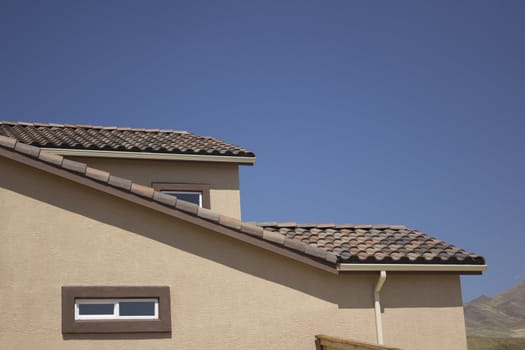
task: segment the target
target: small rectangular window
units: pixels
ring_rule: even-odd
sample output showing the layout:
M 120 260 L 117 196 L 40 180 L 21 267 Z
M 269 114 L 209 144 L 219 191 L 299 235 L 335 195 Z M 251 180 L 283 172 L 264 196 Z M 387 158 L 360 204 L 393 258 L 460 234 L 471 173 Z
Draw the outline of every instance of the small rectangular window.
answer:
M 170 287 L 166 286 L 62 286 L 62 333 L 67 334 L 127 333 L 171 333 Z
M 158 319 L 158 299 L 75 299 L 75 320 L 93 320 L 116 319 Z
M 178 200 L 181 200 L 193 203 L 202 207 L 202 193 L 200 192 L 186 191 L 160 191 L 169 195 L 171 195 L 176 196 Z
M 173 195 L 177 197 L 177 199 L 193 203 L 203 208 L 211 209 L 210 202 L 210 184 L 180 183 L 165 183 L 153 182 L 152 186 L 155 190 L 169 195 Z

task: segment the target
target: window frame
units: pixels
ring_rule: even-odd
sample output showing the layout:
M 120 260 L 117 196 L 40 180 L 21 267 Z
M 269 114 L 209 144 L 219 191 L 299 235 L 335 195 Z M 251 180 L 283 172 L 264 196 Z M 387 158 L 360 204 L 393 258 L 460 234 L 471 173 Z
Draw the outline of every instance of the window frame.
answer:
M 113 319 L 111 320 L 134 319 L 144 320 L 151 319 L 158 319 L 159 317 L 158 307 L 159 303 L 158 298 L 115 298 L 111 299 L 89 298 L 75 298 L 75 320 L 104 320 Z M 120 314 L 120 302 L 154 302 L 154 315 L 142 315 L 124 316 Z M 88 314 L 84 315 L 80 314 L 79 304 L 104 304 L 113 305 L 113 314 Z
M 62 333 L 66 334 L 105 333 L 171 333 L 170 290 L 168 286 L 63 286 L 61 291 L 62 297 Z M 113 318 L 75 319 L 76 309 L 76 300 L 83 300 L 97 300 L 101 301 L 108 300 L 121 300 L 154 299 L 158 300 L 158 318 L 138 318 L 134 317 L 130 318 Z
M 181 183 L 159 182 L 153 182 L 152 186 L 156 191 L 165 192 L 186 192 L 201 193 L 201 207 L 208 209 L 211 209 L 210 196 L 210 184 L 194 183 Z

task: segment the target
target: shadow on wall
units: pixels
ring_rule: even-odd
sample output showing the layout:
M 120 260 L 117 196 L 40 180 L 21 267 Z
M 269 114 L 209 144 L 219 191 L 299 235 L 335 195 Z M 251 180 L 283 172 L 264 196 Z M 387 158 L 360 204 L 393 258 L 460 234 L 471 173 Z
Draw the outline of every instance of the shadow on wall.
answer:
M 21 164 L 5 160 L 0 177 L 1 185 L 10 190 L 63 209 L 148 238 L 257 277 L 295 289 L 337 305 L 341 308 L 373 308 L 373 292 L 378 273 L 350 273 L 334 275 L 222 235 L 193 225 L 115 197 Z M 454 287 L 453 279 L 448 276 L 434 276 L 430 278 L 418 279 L 418 275 L 397 275 L 388 276 L 384 289 L 384 307 L 437 307 L 461 305 L 461 294 L 457 292 L 458 300 L 450 300 L 450 295 L 442 298 L 435 297 L 437 285 L 447 281 Z M 418 295 L 411 291 L 415 283 L 418 283 Z

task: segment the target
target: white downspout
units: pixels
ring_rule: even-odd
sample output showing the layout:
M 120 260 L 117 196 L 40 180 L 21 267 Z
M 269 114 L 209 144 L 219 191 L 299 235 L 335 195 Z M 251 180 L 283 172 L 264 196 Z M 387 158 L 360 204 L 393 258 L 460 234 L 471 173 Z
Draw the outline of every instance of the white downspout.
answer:
M 379 279 L 378 280 L 374 292 L 374 305 L 375 309 L 376 329 L 377 341 L 380 346 L 384 344 L 383 336 L 382 321 L 381 314 L 380 293 L 384 283 L 386 279 L 386 271 L 382 270 L 384 271 L 380 271 Z

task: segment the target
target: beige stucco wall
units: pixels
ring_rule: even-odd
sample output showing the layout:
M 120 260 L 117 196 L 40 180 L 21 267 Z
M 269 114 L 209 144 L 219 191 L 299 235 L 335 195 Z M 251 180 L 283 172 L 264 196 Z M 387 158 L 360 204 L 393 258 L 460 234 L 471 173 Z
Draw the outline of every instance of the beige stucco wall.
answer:
M 443 274 L 426 275 L 418 274 L 396 274 L 390 273 L 383 287 L 381 298 L 383 310 L 382 314 L 385 344 L 394 345 L 403 349 L 467 349 L 460 283 L 459 276 Z M 420 345 L 430 341 L 431 343 L 423 347 Z
M 105 170 L 115 175 L 126 178 L 147 186 L 151 186 L 153 182 L 191 183 L 206 184 L 210 185 L 210 206 L 212 210 L 236 218 L 241 218 L 240 195 L 238 165 L 233 163 L 222 163 L 163 160 L 124 159 L 83 157 L 67 157 L 71 159 L 85 163 L 95 168 Z
M 375 342 L 375 330 L 372 294 L 377 275 L 370 273 L 334 275 L 146 209 L 139 206 L 10 161 L 0 159 L 0 314 L 0 343 L 3 349 L 184 349 L 314 349 L 314 335 L 319 333 L 371 342 Z M 62 336 L 60 288 L 65 285 L 169 285 L 171 289 L 172 317 L 172 336 L 165 338 L 146 336 Z M 436 349 L 466 350 L 458 277 L 446 275 L 392 275 L 384 286 L 385 341 L 388 345 L 403 346 L 405 350 Z

